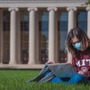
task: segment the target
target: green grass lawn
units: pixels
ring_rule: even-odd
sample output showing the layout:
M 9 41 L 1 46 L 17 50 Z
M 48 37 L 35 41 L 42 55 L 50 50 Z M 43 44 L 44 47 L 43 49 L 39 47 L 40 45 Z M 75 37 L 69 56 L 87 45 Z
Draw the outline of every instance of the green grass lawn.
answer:
M 77 85 L 74 84 L 70 85 L 56 84 L 48 83 L 44 83 L 42 84 L 33 82 L 31 83 L 26 83 L 26 81 L 35 77 L 39 72 L 39 70 L 0 70 L 0 90 L 90 90 L 90 85 L 86 84 L 88 85 L 78 84 L 80 85 L 76 84 Z

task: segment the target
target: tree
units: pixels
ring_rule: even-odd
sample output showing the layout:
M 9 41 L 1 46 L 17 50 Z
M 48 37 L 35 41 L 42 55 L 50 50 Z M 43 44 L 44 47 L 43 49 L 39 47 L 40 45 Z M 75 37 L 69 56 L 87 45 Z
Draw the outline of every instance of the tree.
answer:
M 85 3 L 87 4 L 90 4 L 90 0 L 89 0 Z

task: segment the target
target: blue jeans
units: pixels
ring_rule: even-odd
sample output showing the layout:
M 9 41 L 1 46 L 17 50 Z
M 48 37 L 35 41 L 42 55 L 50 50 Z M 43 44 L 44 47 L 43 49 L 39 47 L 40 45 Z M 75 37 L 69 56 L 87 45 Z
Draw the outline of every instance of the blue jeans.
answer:
M 90 83 L 90 82 L 87 77 L 84 76 L 79 74 L 76 74 L 72 76 L 68 81 L 64 81 L 61 79 L 57 77 L 55 77 L 49 82 L 56 83 L 69 84 L 73 84 L 86 83 Z

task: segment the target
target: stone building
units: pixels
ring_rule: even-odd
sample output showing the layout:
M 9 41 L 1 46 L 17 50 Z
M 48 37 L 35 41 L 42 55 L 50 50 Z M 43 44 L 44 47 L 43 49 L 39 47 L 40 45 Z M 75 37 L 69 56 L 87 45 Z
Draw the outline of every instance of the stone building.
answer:
M 68 61 L 69 62 L 71 62 L 71 56 L 66 49 L 65 41 L 67 36 L 68 31 L 72 28 L 78 26 L 86 32 L 89 37 L 90 37 L 90 9 L 89 5 L 87 5 L 85 4 L 87 0 L 0 0 L 0 62 L 2 66 L 5 64 L 9 65 L 23 64 L 33 65 L 38 64 L 43 64 L 48 60 L 50 60 L 56 62 L 60 62 L 60 63 Z

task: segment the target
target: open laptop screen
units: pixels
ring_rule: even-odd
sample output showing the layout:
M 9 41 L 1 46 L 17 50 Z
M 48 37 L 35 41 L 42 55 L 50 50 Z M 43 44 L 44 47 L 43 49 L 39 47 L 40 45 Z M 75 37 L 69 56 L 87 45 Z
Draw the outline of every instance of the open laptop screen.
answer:
M 78 73 L 77 72 L 74 67 L 73 67 L 71 63 L 58 63 L 56 64 L 49 64 L 48 66 L 51 71 L 58 77 L 63 78 L 69 78 L 74 74 Z

